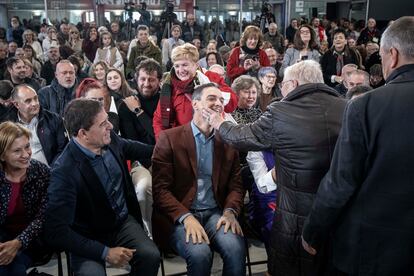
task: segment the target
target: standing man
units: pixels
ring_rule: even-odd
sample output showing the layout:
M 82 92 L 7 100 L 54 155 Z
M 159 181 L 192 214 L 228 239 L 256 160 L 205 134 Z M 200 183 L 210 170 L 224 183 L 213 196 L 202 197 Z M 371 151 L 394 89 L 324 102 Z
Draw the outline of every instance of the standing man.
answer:
M 128 54 L 128 63 L 126 69 L 126 73 L 128 77 L 131 73 L 131 77 L 135 71 L 136 63 L 136 58 L 143 56 L 150 58 L 152 58 L 161 64 L 162 61 L 161 56 L 161 51 L 159 47 L 154 44 L 149 40 L 149 28 L 145 25 L 141 25 L 137 27 L 137 40 L 135 46 L 131 45 L 129 49 L 131 50 Z
M 318 253 L 322 244 L 331 236 L 333 241 L 333 264 L 339 271 L 340 275 L 413 275 L 414 238 L 412 234 L 414 227 L 414 172 L 411 168 L 414 161 L 414 130 L 412 126 L 414 100 L 413 93 L 414 86 L 414 16 L 400 18 L 387 28 L 382 37 L 380 52 L 386 85 L 376 89 L 350 102 L 345 112 L 341 133 L 334 154 L 330 170 L 322 181 L 310 213 L 305 223 L 303 233 L 303 247 L 312 255 Z
M 51 84 L 39 90 L 39 100 L 42 107 L 52 112 L 56 113 L 62 117 L 66 106 L 75 96 L 76 77 L 75 72 L 74 66 L 67 60 L 62 60 L 57 64 L 56 68 L 55 77 Z
M 284 39 L 283 35 L 278 32 L 278 28 L 276 23 L 270 23 L 268 29 L 268 31 L 265 35 L 264 33 L 263 40 L 265 41 L 269 41 L 272 45 L 273 47 L 278 53 L 283 54 L 284 52 Z
M 40 106 L 36 91 L 28 85 L 24 84 L 15 87 L 15 88 L 12 98 L 15 108 L 9 112 L 9 121 L 18 122 L 30 130 L 32 134 L 30 138 L 30 143 L 32 151 L 32 158 L 33 158 L 49 166 L 51 166 L 55 159 L 60 155 L 67 143 L 67 139 L 65 135 L 65 130 L 62 119 L 56 114 L 43 109 Z
M 368 42 L 373 42 L 379 44 L 380 42 L 381 36 L 381 32 L 376 26 L 376 20 L 373 18 L 369 18 L 367 24 L 366 28 L 362 30 L 356 44 L 366 46 L 364 45 Z
M 311 276 L 318 276 L 325 275 L 328 252 L 325 247 L 318 256 L 311 256 L 301 248 L 301 235 L 303 223 L 311 208 L 313 199 L 317 191 L 320 181 L 329 169 L 331 157 L 341 126 L 342 113 L 346 103 L 335 91 L 324 84 L 320 66 L 316 61 L 308 60 L 294 64 L 286 69 L 281 91 L 284 98 L 279 102 L 272 102 L 265 113 L 253 123 L 246 125 L 236 125 L 229 122 L 224 122 L 221 116 L 213 110 L 209 109 L 205 110 L 205 115 L 213 126 L 219 130 L 220 135 L 225 142 L 235 146 L 238 150 L 253 151 L 273 149 L 278 187 L 277 206 L 272 226 L 268 270 L 271 275 L 296 276 L 304 275 Z
M 244 195 L 244 191 L 241 181 L 238 151 L 223 143 L 219 136 L 202 116 L 202 109 L 211 108 L 220 113 L 224 110 L 224 100 L 221 92 L 214 83 L 199 85 L 192 94 L 192 105 L 194 113 L 192 121 L 182 126 L 166 130 L 161 133 L 157 142 L 153 157 L 153 195 L 154 199 L 153 228 L 154 238 L 164 248 L 169 245 L 181 256 L 186 260 L 188 275 L 197 275 L 206 276 L 211 274 L 212 258 L 212 249 L 220 253 L 224 263 L 222 275 L 235 276 L 245 275 L 245 247 L 241 229 L 236 217 L 240 214 Z
M 41 71 L 40 76 L 46 80 L 46 85 L 50 85 L 55 76 L 56 67 L 61 58 L 59 50 L 59 46 L 56 41 L 52 41 L 52 42 L 47 53 L 48 60 L 46 61 L 42 67 Z
M 120 29 L 119 22 L 115 21 L 111 23 L 110 28 L 110 32 L 112 36 L 112 40 L 116 43 L 116 45 L 120 43 L 121 41 L 128 40 L 127 35 L 123 32 Z
M 194 14 L 188 14 L 184 23 L 182 27 L 182 39 L 186 42 L 191 42 L 195 39 L 199 39 L 201 43 L 202 46 L 203 44 L 203 39 L 204 39 L 202 27 L 197 24 Z
M 54 165 L 48 192 L 49 203 L 46 212 L 44 229 L 46 239 L 51 246 L 70 252 L 72 265 L 75 275 L 86 275 L 105 276 L 105 261 L 115 266 L 125 266 L 128 262 L 131 267 L 131 275 L 157 275 L 160 259 L 160 254 L 154 243 L 147 237 L 142 227 L 140 210 L 127 168 L 124 160 L 150 156 L 152 152 L 152 147 L 120 138 L 112 132 L 113 125 L 108 121 L 108 115 L 99 101 L 87 99 L 76 99 L 69 104 L 65 112 L 65 125 L 72 139 Z

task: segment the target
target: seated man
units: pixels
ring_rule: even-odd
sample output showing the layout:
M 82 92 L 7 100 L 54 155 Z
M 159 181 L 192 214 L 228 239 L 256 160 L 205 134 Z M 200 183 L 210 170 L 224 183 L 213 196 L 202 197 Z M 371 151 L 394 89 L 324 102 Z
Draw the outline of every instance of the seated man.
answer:
M 76 74 L 75 69 L 73 65 L 70 61 L 66 60 L 61 60 L 56 66 L 55 78 L 52 80 L 51 84 L 43 88 L 38 91 L 39 101 L 42 107 L 45 109 L 55 113 L 62 117 L 66 106 L 74 97 L 75 93 L 74 93 L 76 86 Z
M 153 197 L 154 201 L 153 224 L 153 232 L 154 238 L 164 249 L 168 241 L 170 246 L 181 256 L 186 259 L 188 275 L 210 275 L 212 263 L 212 255 L 211 248 L 220 253 L 224 262 L 223 275 L 245 275 L 245 247 L 240 226 L 236 218 L 240 211 L 245 193 L 241 182 L 238 152 L 232 148 L 222 143 L 220 137 L 212 129 L 208 122 L 202 115 L 202 109 L 208 107 L 222 113 L 224 108 L 222 93 L 213 82 L 196 87 L 192 95 L 192 105 L 194 112 L 192 121 L 182 126 L 161 132 L 154 151 L 153 160 Z
M 65 135 L 65 130 L 62 118 L 56 114 L 40 107 L 37 93 L 32 87 L 26 84 L 22 84 L 15 87 L 12 97 L 15 108 L 11 109 L 8 116 L 9 121 L 18 122 L 27 128 L 31 131 L 30 143 L 32 151 L 32 159 L 35 159 L 47 165 L 51 166 L 54 161 L 64 149 L 67 143 L 67 139 Z
M 157 275 L 160 259 L 160 254 L 154 243 L 148 238 L 143 229 L 140 210 L 132 182 L 123 160 L 145 158 L 152 154 L 153 147 L 141 143 L 120 138 L 112 132 L 112 125 L 108 120 L 108 115 L 105 111 L 101 102 L 89 99 L 76 99 L 69 103 L 64 115 L 66 127 L 71 137 L 71 141 L 54 164 L 48 191 L 49 201 L 45 216 L 45 237 L 49 244 L 61 250 L 70 251 L 72 266 L 75 275 L 92 275 L 96 276 L 105 275 L 105 261 L 115 266 L 124 266 L 129 262 L 131 266 L 131 275 Z

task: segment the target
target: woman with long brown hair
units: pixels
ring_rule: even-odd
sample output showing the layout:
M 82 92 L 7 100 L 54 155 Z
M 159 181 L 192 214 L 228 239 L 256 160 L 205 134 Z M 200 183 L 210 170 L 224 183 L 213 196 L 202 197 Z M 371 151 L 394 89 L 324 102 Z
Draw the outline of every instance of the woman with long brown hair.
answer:
M 311 26 L 305 24 L 301 25 L 295 34 L 294 39 L 294 46 L 286 50 L 279 74 L 283 76 L 284 71 L 287 67 L 292 65 L 303 60 L 313 60 L 319 63 L 320 55 L 318 49 L 318 45 L 316 41 L 316 35 Z

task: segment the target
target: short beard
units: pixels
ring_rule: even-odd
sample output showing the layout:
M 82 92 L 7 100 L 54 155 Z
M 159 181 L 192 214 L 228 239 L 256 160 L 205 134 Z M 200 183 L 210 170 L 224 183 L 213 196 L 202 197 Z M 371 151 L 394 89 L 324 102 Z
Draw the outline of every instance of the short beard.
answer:
M 68 88 L 72 88 L 74 86 L 75 82 L 75 81 L 71 84 L 60 84 L 61 86 L 68 89 Z

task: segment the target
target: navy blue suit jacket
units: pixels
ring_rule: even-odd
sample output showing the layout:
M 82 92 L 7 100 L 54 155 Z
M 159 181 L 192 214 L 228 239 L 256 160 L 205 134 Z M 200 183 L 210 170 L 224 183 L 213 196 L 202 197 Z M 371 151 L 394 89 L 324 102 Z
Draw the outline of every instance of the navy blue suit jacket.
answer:
M 108 200 L 103 186 L 86 156 L 73 141 L 70 141 L 66 148 L 54 164 L 48 190 L 49 203 L 46 212 L 45 231 L 45 239 L 50 245 L 60 250 L 65 250 L 89 259 L 100 260 L 105 246 L 110 246 L 107 241 L 118 229 L 120 225 L 117 225 L 116 216 Z M 136 141 L 123 139 L 112 133 L 111 142 L 108 148 L 113 154 L 122 170 L 123 175 L 124 193 L 129 213 L 142 225 L 141 213 L 132 181 L 124 161 L 128 159 L 138 160 L 142 158 L 147 158 L 152 155 L 153 147 Z

